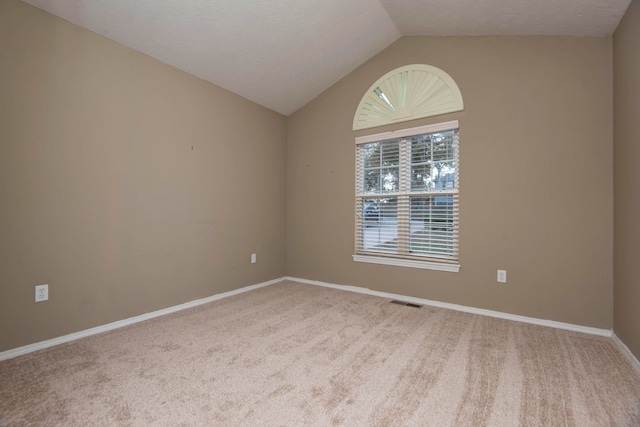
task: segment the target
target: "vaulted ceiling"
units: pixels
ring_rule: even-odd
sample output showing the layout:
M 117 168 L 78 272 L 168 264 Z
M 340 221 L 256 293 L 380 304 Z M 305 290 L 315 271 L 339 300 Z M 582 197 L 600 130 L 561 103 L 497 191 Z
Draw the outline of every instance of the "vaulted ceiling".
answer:
M 201 78 L 285 115 L 293 113 L 364 62 L 404 35 L 453 36 L 528 35 L 607 36 L 613 34 L 631 0 L 312 0 L 22 0 L 62 18 Z

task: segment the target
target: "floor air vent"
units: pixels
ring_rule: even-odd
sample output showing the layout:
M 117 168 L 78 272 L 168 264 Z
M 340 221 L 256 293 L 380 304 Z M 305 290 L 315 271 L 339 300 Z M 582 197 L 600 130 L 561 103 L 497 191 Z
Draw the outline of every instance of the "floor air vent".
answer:
M 423 306 L 416 304 L 402 301 L 396 300 L 392 300 L 391 303 L 394 304 L 406 306 L 415 308 L 419 308 Z

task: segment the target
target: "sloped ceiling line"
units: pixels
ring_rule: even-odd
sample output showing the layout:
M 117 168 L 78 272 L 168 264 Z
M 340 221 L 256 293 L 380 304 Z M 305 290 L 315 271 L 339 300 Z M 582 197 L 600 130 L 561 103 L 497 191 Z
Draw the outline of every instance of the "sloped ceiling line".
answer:
M 452 36 L 457 35 L 552 35 L 607 36 L 613 33 L 631 0 L 511 0 L 506 7 L 503 0 L 338 0 L 22 0 L 50 13 L 210 82 L 282 114 L 290 115 L 370 58 L 404 35 Z

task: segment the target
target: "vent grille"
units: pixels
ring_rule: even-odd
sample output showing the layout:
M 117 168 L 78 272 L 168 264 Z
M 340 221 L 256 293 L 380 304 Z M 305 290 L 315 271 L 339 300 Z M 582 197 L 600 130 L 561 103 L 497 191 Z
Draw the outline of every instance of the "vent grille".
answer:
M 419 308 L 423 307 L 421 305 L 403 301 L 396 300 L 392 300 L 391 303 L 394 304 L 406 306 L 414 308 Z

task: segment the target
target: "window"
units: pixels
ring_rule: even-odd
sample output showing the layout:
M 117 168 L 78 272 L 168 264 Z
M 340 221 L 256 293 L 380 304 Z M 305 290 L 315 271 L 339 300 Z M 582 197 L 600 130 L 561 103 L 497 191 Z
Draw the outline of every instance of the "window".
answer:
M 454 271 L 458 271 L 458 121 L 444 123 L 356 138 L 356 254 L 353 259 L 358 261 Z
M 374 83 L 365 94 L 357 108 L 353 123 L 353 130 L 357 130 L 380 126 L 460 111 L 464 110 L 464 105 L 461 92 L 454 80 L 445 71 L 433 66 L 422 64 L 414 64 L 395 69 L 383 76 Z

